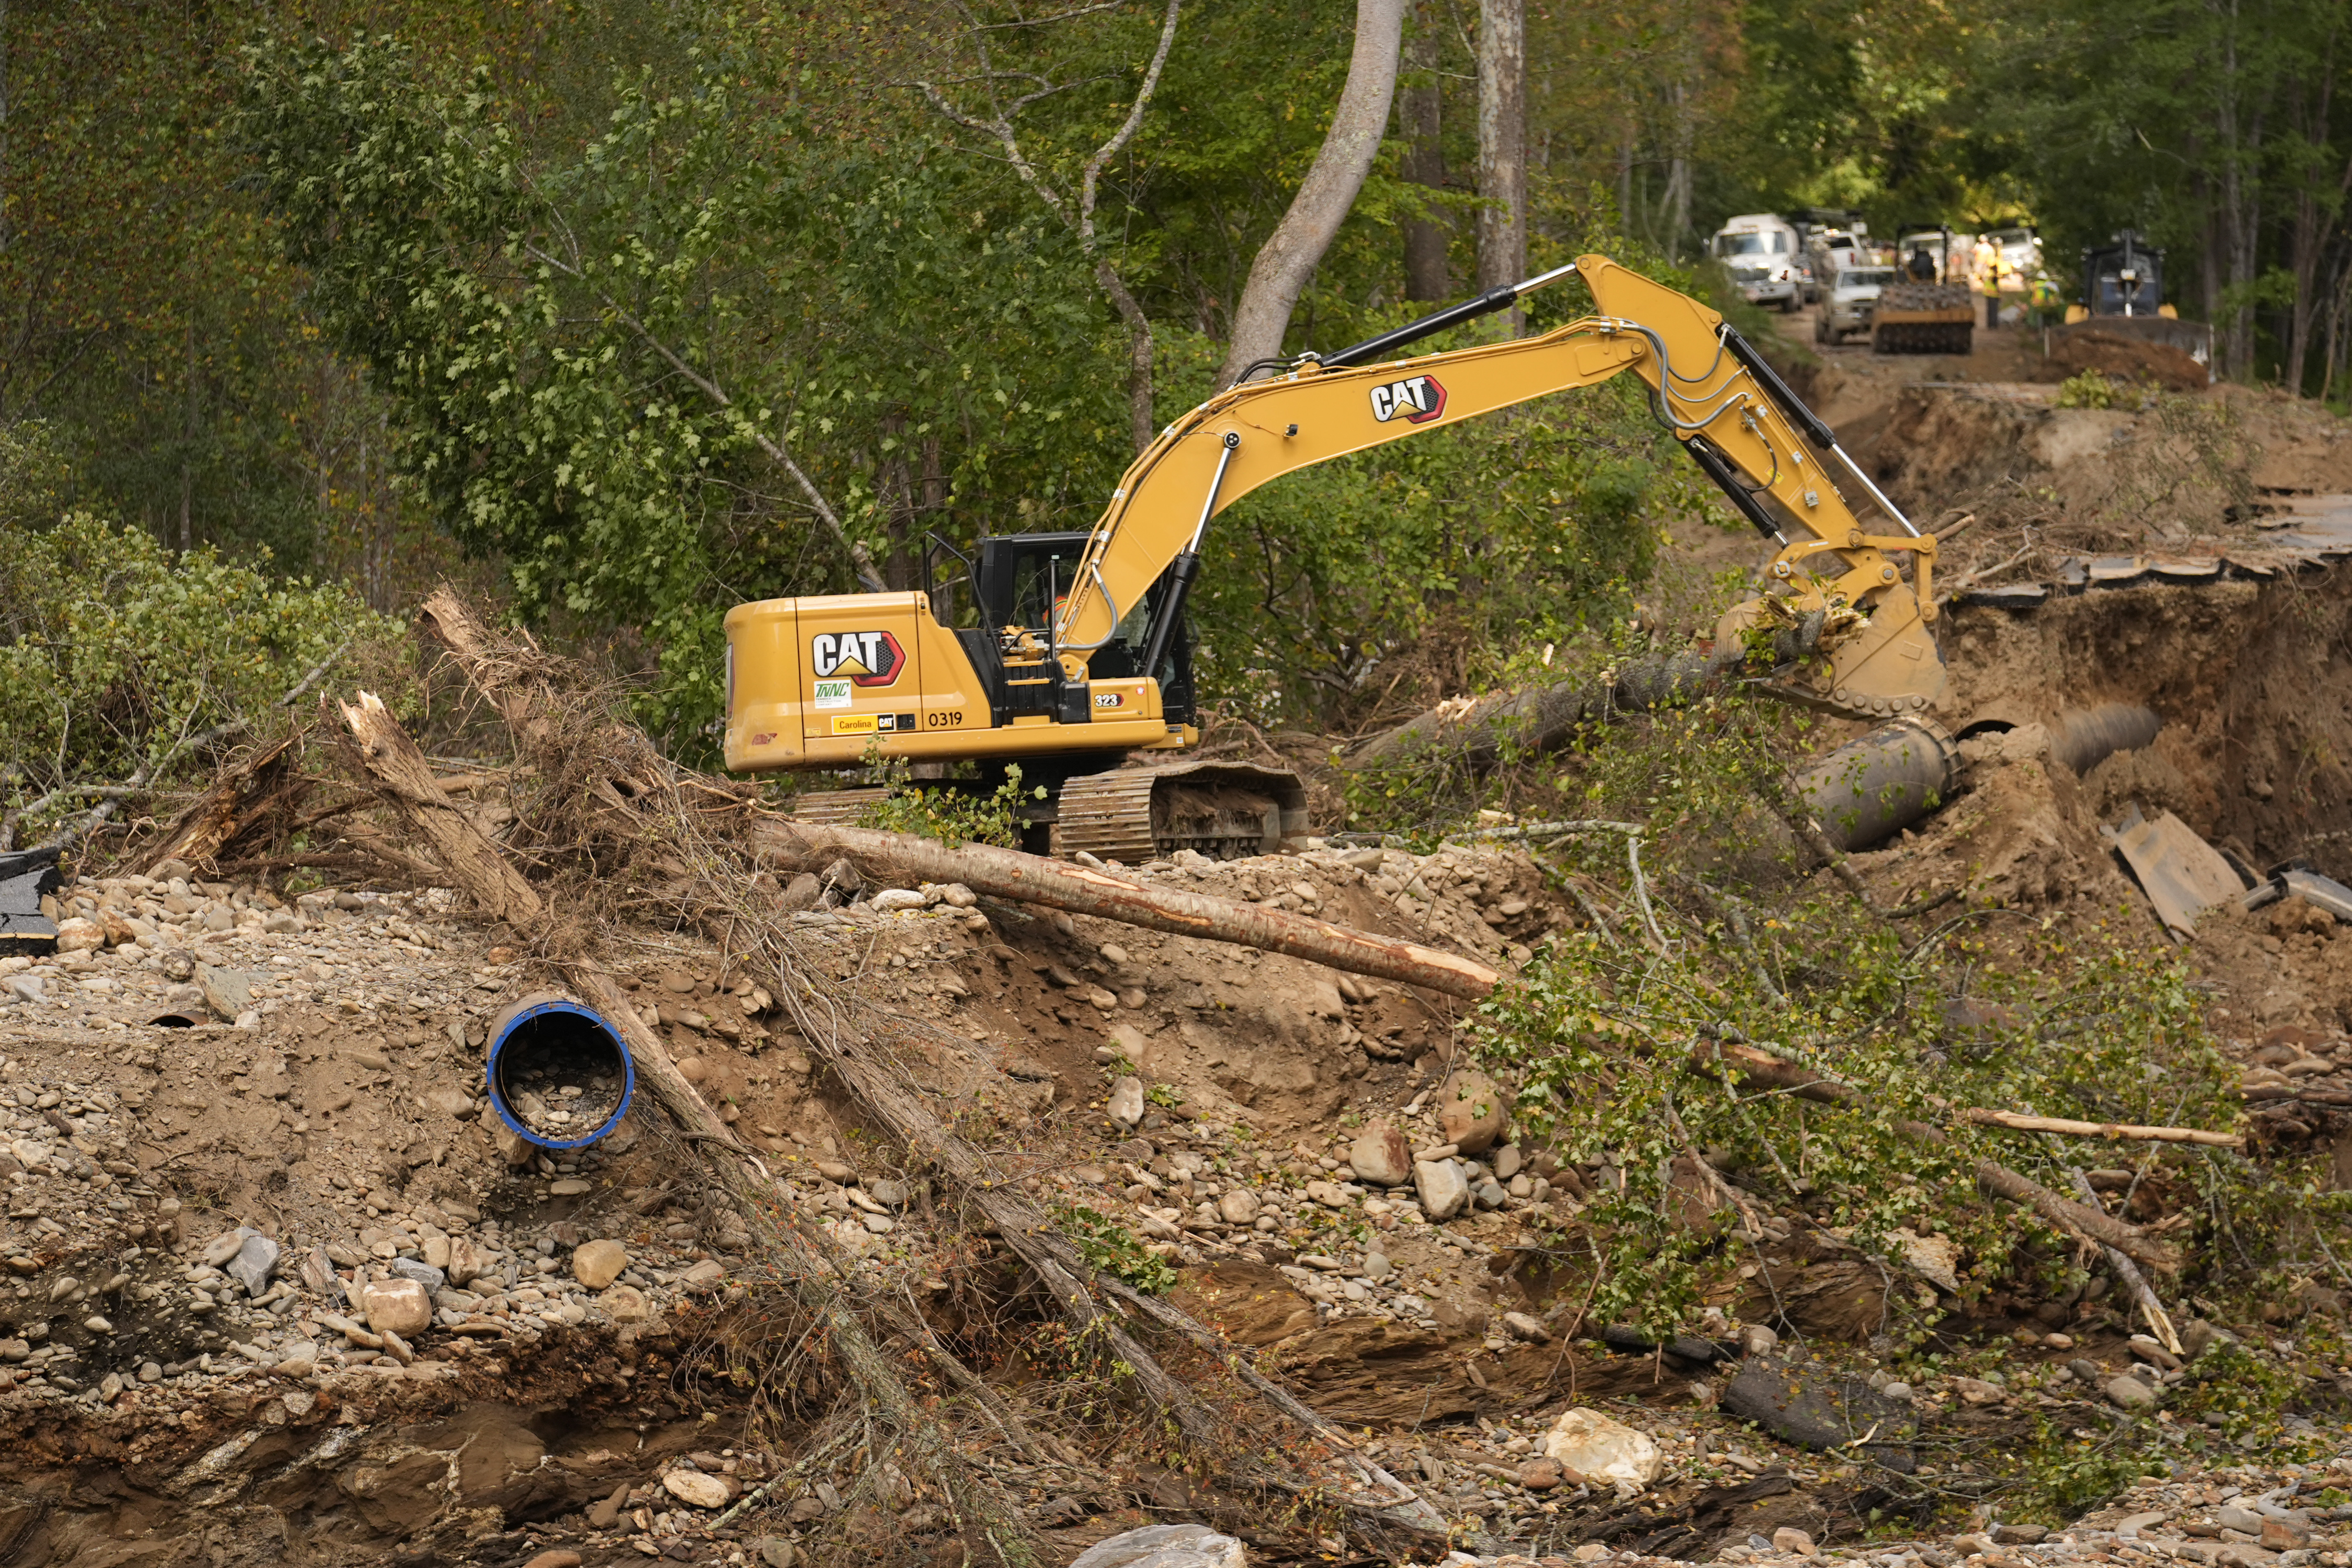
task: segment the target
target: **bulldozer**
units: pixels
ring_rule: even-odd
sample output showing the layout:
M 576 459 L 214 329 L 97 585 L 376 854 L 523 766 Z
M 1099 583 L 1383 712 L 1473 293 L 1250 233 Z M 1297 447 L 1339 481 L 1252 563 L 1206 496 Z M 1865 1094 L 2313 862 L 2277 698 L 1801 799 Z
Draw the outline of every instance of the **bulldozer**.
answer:
M 2126 228 L 2115 235 L 2108 245 L 2084 248 L 2082 298 L 2066 308 L 2063 325 L 2049 331 L 2044 352 L 2053 351 L 2069 336 L 2091 332 L 2119 336 L 2161 345 L 2184 353 L 2210 376 L 2213 333 L 2210 324 L 2180 321 L 2176 307 L 2164 300 L 2165 250 L 2146 245 L 2137 232 Z
M 1091 531 L 987 537 L 967 561 L 979 625 L 943 626 L 921 590 L 776 599 L 738 605 L 727 615 L 725 759 L 731 771 L 849 770 L 878 755 L 923 764 L 974 764 L 978 778 L 941 787 L 992 789 L 1017 763 L 1025 802 L 1024 848 L 1135 864 L 1189 849 L 1219 859 L 1276 851 L 1307 832 L 1305 788 L 1288 769 L 1184 757 L 1201 742 L 1186 605 L 1216 516 L 1244 494 L 1306 467 L 1630 372 L 1647 385 L 1652 414 L 1777 551 L 1765 571 L 1766 592 L 1727 612 L 1715 630 L 1719 642 L 1810 623 L 1819 655 L 1771 672 L 1770 688 L 1790 700 L 1868 720 L 1917 715 L 1941 694 L 1945 671 L 1932 634 L 1934 542 L 1915 528 L 1755 349 L 1713 309 L 1600 255 L 1591 255 L 1338 351 L 1266 362 L 1171 424 L 1129 467 Z M 1398 351 L 1573 276 L 1582 278 L 1598 312 L 1540 333 L 1404 359 Z M 836 817 L 860 811 L 880 791 L 845 790 L 804 795 L 802 813 Z M 1865 529 L 1848 489 L 1883 519 Z

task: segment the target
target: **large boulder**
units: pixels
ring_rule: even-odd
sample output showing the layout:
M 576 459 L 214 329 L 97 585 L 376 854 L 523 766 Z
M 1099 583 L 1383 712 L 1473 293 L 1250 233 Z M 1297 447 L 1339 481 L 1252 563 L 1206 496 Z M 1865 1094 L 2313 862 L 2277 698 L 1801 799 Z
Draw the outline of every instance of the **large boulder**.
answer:
M 1417 1163 L 1414 1167 L 1414 1180 L 1417 1195 L 1423 1214 L 1431 1222 L 1441 1222 L 1460 1214 L 1470 1199 L 1469 1186 L 1459 1166 L 1450 1160 Z
M 1590 1409 L 1578 1406 L 1562 1415 L 1544 1437 L 1543 1455 L 1594 1481 L 1610 1481 L 1622 1498 L 1635 1495 L 1655 1481 L 1663 1468 L 1663 1452 L 1649 1436 Z
M 609 1239 L 595 1239 L 581 1245 L 573 1253 L 572 1266 L 574 1277 L 586 1289 L 601 1292 L 611 1285 L 630 1264 L 630 1258 L 621 1243 Z
M 1476 1155 L 1492 1148 L 1500 1141 L 1507 1121 L 1505 1096 L 1485 1074 L 1465 1069 L 1450 1075 L 1438 1090 L 1438 1110 L 1445 1139 L 1465 1155 Z
M 433 1321 L 433 1307 L 424 1286 L 415 1279 L 400 1277 L 366 1285 L 362 1293 L 362 1304 L 371 1329 L 379 1333 L 389 1331 L 406 1339 L 422 1332 Z

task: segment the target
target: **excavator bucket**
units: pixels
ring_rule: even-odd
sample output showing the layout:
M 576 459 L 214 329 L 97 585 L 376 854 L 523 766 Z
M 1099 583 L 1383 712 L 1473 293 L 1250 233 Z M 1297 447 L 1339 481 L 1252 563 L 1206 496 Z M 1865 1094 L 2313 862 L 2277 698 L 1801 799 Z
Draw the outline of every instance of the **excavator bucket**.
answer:
M 1778 674 L 1767 688 L 1772 694 L 1816 710 L 1867 721 L 1925 713 L 1943 696 L 1948 679 L 1938 648 L 1909 584 L 1900 583 L 1876 598 L 1866 617 L 1819 604 L 1819 595 L 1798 594 L 1773 602 L 1748 600 L 1727 612 L 1717 627 L 1717 643 L 1744 636 L 1769 617 L 1779 622 L 1827 607 L 1829 614 L 1815 653 Z

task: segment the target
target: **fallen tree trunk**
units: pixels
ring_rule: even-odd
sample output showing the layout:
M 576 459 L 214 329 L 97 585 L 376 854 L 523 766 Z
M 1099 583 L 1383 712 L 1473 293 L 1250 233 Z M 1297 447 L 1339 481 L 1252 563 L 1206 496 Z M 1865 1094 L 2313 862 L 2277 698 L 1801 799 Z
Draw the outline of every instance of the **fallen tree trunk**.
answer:
M 290 755 L 296 738 L 289 734 L 221 772 L 212 788 L 178 816 L 163 832 L 143 845 L 123 870 L 145 874 L 167 859 L 178 858 L 193 866 L 210 866 L 230 858 L 223 853 L 236 842 L 298 807 L 308 787 Z
M 772 910 L 745 878 L 722 877 L 723 854 L 690 856 L 707 867 L 712 915 L 737 930 L 757 932 L 752 944 L 774 968 L 777 992 L 804 1038 L 854 1097 L 913 1156 L 934 1165 L 1037 1275 L 1073 1329 L 1097 1337 L 1151 1405 L 1206 1450 L 1229 1449 L 1234 1434 L 1230 1419 L 1208 1408 L 1160 1364 L 1088 1288 L 1097 1274 L 1027 1195 L 1005 1181 L 984 1156 L 935 1117 L 836 997 L 821 1007 L 779 931 Z M 1223 1363 L 1295 1422 L 1338 1450 L 1344 1475 L 1321 1477 L 1306 1486 L 1276 1473 L 1266 1479 L 1287 1491 L 1334 1500 L 1367 1529 L 1444 1540 L 1445 1521 L 1411 1489 L 1360 1454 L 1330 1425 L 1253 1368 L 1220 1337 L 1163 1301 L 1149 1314 L 1217 1351 Z M 530 750 L 563 743 L 551 715 L 557 704 L 542 659 L 499 646 L 454 596 L 444 594 L 431 602 L 432 629 L 514 727 L 517 744 Z M 647 1086 L 693 1137 L 732 1152 L 772 1188 L 764 1167 L 716 1117 L 609 980 L 590 968 L 565 966 L 585 999 L 614 997 L 635 1031 L 624 1036 L 634 1053 L 649 1037 Z M 694 817 L 671 800 L 646 813 L 631 795 L 606 789 L 601 809 L 641 834 L 691 834 Z M 635 763 L 649 761 L 649 747 L 623 746 Z
M 430 847 L 435 858 L 465 891 L 492 915 L 521 928 L 536 923 L 544 910 L 537 892 L 438 786 L 432 765 L 377 697 L 362 690 L 356 704 L 341 704 L 341 713 L 354 739 L 362 763 L 396 808 Z
M 1629 661 L 1602 681 L 1580 678 L 1545 688 L 1485 699 L 1465 710 L 1449 711 L 1450 703 L 1431 709 L 1405 723 L 1360 742 L 1341 762 L 1349 771 L 1407 764 L 1423 754 L 1441 754 L 1478 773 L 1498 766 L 1509 754 L 1528 755 L 1560 751 L 1586 726 L 1614 715 L 1646 711 L 1696 697 L 1733 677 L 1747 659 L 1746 649 L 1736 642 L 1708 653 L 1664 654 Z M 1818 647 L 1822 618 L 1813 614 L 1798 627 L 1777 635 L 1773 653 L 1776 663 L 1788 664 L 1811 656 Z
M 2180 1260 L 2170 1247 L 2102 1211 L 2069 1199 L 1997 1163 L 1981 1159 L 1974 1163 L 1975 1177 L 1987 1191 L 2028 1207 L 2077 1238 L 2115 1248 L 2167 1273 L 2177 1272 Z M 1850 1109 L 1861 1109 L 1866 1099 L 1861 1090 L 1747 1045 L 1706 1041 L 1696 1049 L 1686 1064 L 1692 1073 L 1719 1082 L 1727 1072 L 1738 1084 L 1782 1090 L 1813 1101 Z M 1897 1120 L 1893 1126 L 1904 1136 L 1938 1147 L 1949 1144 L 1948 1136 L 1941 1130 L 1917 1121 Z
M 975 891 L 1178 935 L 1234 943 L 1302 958 L 1336 969 L 1386 979 L 1475 1001 L 1490 994 L 1499 980 L 1496 972 L 1471 960 L 1407 942 L 1372 935 L 1283 910 L 1139 883 L 1114 873 L 988 846 L 966 845 L 955 849 L 915 836 L 772 818 L 761 824 L 753 838 L 758 855 L 778 868 L 814 871 L 845 857 L 868 875 L 894 875 L 940 883 L 961 882 Z

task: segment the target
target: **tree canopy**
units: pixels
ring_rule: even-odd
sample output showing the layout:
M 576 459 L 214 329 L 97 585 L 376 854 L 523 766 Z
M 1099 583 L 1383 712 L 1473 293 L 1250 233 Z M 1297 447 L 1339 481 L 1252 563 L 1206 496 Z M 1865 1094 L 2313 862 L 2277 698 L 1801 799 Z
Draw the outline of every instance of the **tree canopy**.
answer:
M 108 511 L 175 550 L 205 545 L 349 581 L 382 609 L 450 570 L 501 583 L 517 615 L 602 639 L 656 677 L 646 700 L 676 744 L 705 744 L 719 698 L 719 620 L 742 599 L 922 580 L 926 541 L 1090 523 L 1143 432 L 1209 392 L 1251 264 L 1313 163 L 1348 70 L 1353 5 L 1118 0 L 1034 15 L 1004 5 L 903 3 L 845 12 L 762 0 L 646 6 L 531 0 L 485 10 L 284 0 L 240 14 L 37 0 L 5 16 L 5 151 L 0 153 L 0 426 L 38 426 L 68 459 L 47 504 Z M 1706 232 L 1736 211 L 1852 208 L 1883 235 L 1901 223 L 2039 224 L 2053 270 L 2122 226 L 2167 247 L 2182 311 L 2215 321 L 2229 374 L 2336 393 L 2352 257 L 2341 223 L 2352 145 L 2332 115 L 2338 0 L 2253 0 L 2095 9 L 2078 0 L 1997 0 L 1973 10 L 1861 0 L 1632 0 L 1608 8 L 1533 5 L 1527 24 L 1531 266 L 1599 247 L 1690 287 Z M 1502 659 L 1622 606 L 1663 516 L 1704 504 L 1623 388 L 1570 396 L 1296 478 L 1233 509 L 1212 537 L 1199 605 L 1208 691 L 1268 721 L 1343 718 L 1397 654 L 1442 629 Z M 1291 315 L 1286 347 L 1333 346 L 1410 318 L 1407 232 L 1439 235 L 1454 295 L 1474 277 L 1476 11 L 1428 0 L 1408 11 L 1405 68 L 1388 142 Z M 1574 289 L 1538 300 L 1538 326 L 1576 308 Z

